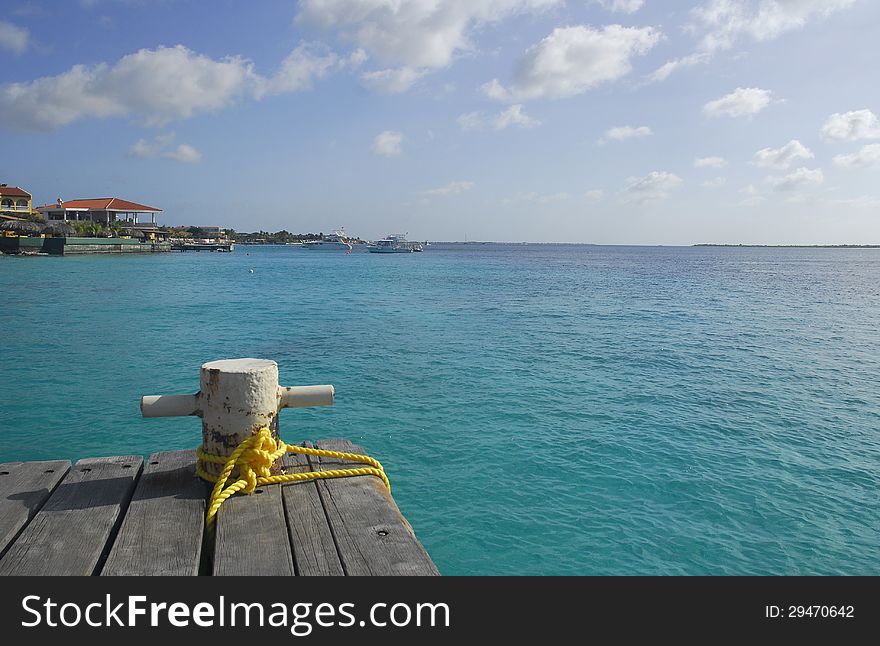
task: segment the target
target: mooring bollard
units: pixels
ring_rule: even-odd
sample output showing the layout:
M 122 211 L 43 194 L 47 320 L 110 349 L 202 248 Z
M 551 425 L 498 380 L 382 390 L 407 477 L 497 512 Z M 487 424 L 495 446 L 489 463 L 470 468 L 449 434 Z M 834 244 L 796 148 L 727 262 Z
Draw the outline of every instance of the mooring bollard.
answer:
M 141 412 L 144 417 L 197 416 L 202 417 L 203 452 L 214 455 L 228 457 L 242 441 L 266 426 L 278 441 L 278 414 L 280 409 L 332 405 L 335 393 L 332 385 L 281 387 L 278 383 L 278 367 L 275 361 L 260 359 L 244 358 L 213 361 L 202 365 L 200 373 L 200 391 L 193 395 L 173 395 L 143 396 L 141 402 Z M 202 469 L 216 477 L 222 469 L 221 464 L 205 463 Z M 280 464 L 276 463 L 272 469 L 273 474 L 281 472 Z

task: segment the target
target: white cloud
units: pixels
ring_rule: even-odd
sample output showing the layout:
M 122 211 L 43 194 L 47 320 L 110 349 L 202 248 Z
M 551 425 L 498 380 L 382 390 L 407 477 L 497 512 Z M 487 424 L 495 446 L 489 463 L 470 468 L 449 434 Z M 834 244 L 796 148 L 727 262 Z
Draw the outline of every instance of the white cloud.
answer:
M 710 157 L 696 158 L 693 163 L 694 168 L 726 168 L 727 162 L 724 158 L 717 156 L 708 156 Z
M 9 50 L 16 54 L 21 54 L 27 49 L 29 42 L 29 32 L 27 29 L 6 21 L 0 20 L 0 48 Z
M 749 208 L 753 208 L 764 202 L 766 198 L 760 194 L 759 190 L 754 185 L 750 184 L 739 191 L 747 197 L 738 204 L 741 206 Z
M 857 153 L 836 155 L 833 159 L 833 163 L 838 166 L 846 168 L 866 168 L 880 166 L 880 144 L 870 144 L 862 147 Z
M 644 0 L 596 0 L 600 5 L 607 10 L 614 12 L 620 12 L 628 14 L 632 14 L 639 10 L 644 4 Z
M 481 130 L 484 126 L 484 122 L 483 113 L 478 111 L 474 112 L 466 113 L 460 115 L 456 120 L 463 131 Z
M 880 139 L 880 122 L 875 114 L 870 109 L 863 109 L 844 113 L 835 113 L 829 116 L 821 130 L 822 137 L 827 141 L 832 142 L 854 141 L 862 139 Z
M 349 64 L 357 66 L 361 59 L 362 51 L 356 51 L 349 60 L 342 59 L 334 53 L 316 45 L 305 43 L 295 48 L 283 61 L 279 70 L 273 77 L 266 79 L 258 78 L 254 94 L 258 98 L 264 95 L 275 95 L 303 91 L 312 89 L 314 80 L 321 79 L 329 73 Z
M 664 81 L 674 72 L 707 62 L 710 57 L 704 53 L 695 53 L 687 56 L 669 61 L 656 70 L 649 76 L 649 80 L 656 82 Z
M 509 205 L 512 204 L 531 203 L 548 204 L 555 203 L 567 200 L 571 197 L 568 193 L 562 192 L 551 194 L 542 194 L 532 191 L 530 192 L 519 192 L 508 198 L 502 199 L 500 203 Z
M 457 54 L 474 50 L 470 35 L 478 28 L 518 14 L 540 12 L 560 3 L 564 0 L 453 0 L 441 2 L 437 0 L 302 0 L 297 18 L 297 22 L 317 25 L 337 32 L 342 39 L 358 44 L 387 66 L 436 69 L 448 66 Z
M 144 139 L 140 139 L 130 147 L 129 153 L 135 157 L 144 158 L 153 158 L 159 156 L 162 150 L 168 146 L 175 140 L 175 133 L 168 133 L 155 136 L 154 141 L 148 141 Z
M 425 196 L 440 197 L 460 194 L 474 187 L 474 182 L 470 181 L 453 181 L 444 186 L 424 191 Z
M 600 189 L 593 189 L 585 192 L 583 197 L 590 201 L 598 201 L 602 199 L 604 195 L 604 190 Z
M 710 117 L 716 117 L 723 116 L 734 117 L 750 116 L 756 114 L 767 107 L 771 103 L 772 91 L 756 88 L 738 88 L 729 94 L 705 104 L 703 108 L 703 113 Z
M 814 158 L 814 154 L 798 140 L 793 139 L 779 149 L 765 148 L 756 152 L 751 163 L 760 168 L 788 169 L 794 161 L 801 159 L 810 159 Z
M 788 32 L 803 28 L 806 24 L 823 19 L 838 11 L 852 6 L 856 0 L 709 0 L 691 10 L 695 23 L 689 26 L 691 30 L 703 34 L 699 47 L 702 52 L 713 52 L 730 49 L 744 35 L 756 41 L 768 41 Z
M 180 144 L 175 148 L 171 148 L 175 139 L 175 132 L 158 135 L 151 141 L 140 139 L 130 147 L 129 154 L 136 157 L 147 159 L 162 157 L 185 163 L 197 163 L 201 161 L 203 155 L 197 149 L 187 143 Z
M 649 127 L 645 126 L 636 127 L 628 126 L 612 127 L 604 133 L 602 137 L 597 142 L 604 143 L 608 141 L 623 141 L 628 139 L 648 137 L 654 135 Z
M 203 154 L 189 144 L 180 144 L 175 149 L 163 153 L 163 157 L 186 163 L 197 163 L 201 161 Z
M 482 86 L 482 90 L 489 97 L 500 100 L 515 101 L 546 98 L 555 99 L 579 95 L 602 83 L 616 80 L 631 72 L 633 57 L 647 53 L 663 36 L 660 32 L 651 27 L 638 28 L 611 25 L 598 29 L 583 25 L 555 28 L 550 35 L 528 49 L 517 67 L 510 87 L 506 88 L 496 78 Z
M 526 115 L 521 104 L 514 104 L 504 111 L 497 115 L 493 121 L 493 127 L 497 130 L 501 130 L 511 126 L 517 126 L 523 128 L 532 128 L 540 125 L 540 121 Z
M 403 136 L 401 132 L 389 131 L 386 130 L 376 136 L 372 145 L 371 149 L 374 154 L 389 157 L 400 155 L 402 152 L 402 144 Z
M 135 117 L 150 125 L 161 125 L 173 119 L 185 119 L 199 113 L 219 110 L 244 97 L 260 98 L 264 96 L 305 90 L 310 88 L 314 79 L 321 78 L 330 71 L 356 62 L 357 56 L 347 60 L 311 45 L 300 45 L 283 61 L 277 75 L 264 77 L 254 73 L 252 62 L 236 56 L 216 60 L 178 45 L 150 50 L 146 48 L 125 56 L 112 65 L 103 63 L 94 66 L 76 65 L 61 74 L 26 82 L 0 84 L 0 124 L 17 130 L 49 130 L 85 118 Z
M 398 94 L 406 91 L 425 75 L 424 70 L 418 70 L 408 67 L 392 68 L 362 73 L 361 79 L 364 86 L 373 91 L 382 94 Z
M 865 195 L 854 197 L 831 200 L 827 200 L 827 203 L 834 206 L 840 206 L 875 209 L 880 208 L 880 197 Z
M 731 49 L 743 36 L 758 41 L 770 41 L 790 31 L 799 29 L 811 22 L 818 22 L 838 11 L 852 6 L 856 0 L 707 0 L 691 10 L 692 21 L 685 26 L 685 30 L 701 37 L 695 53 L 667 62 L 648 77 L 653 81 L 663 81 L 676 71 L 709 62 L 717 52 Z
M 768 184 L 776 191 L 785 192 L 819 185 L 824 182 L 824 176 L 821 169 L 809 169 L 801 167 L 789 174 L 784 176 L 772 176 L 767 178 Z
M 522 104 L 515 104 L 488 119 L 484 112 L 477 111 L 459 115 L 457 121 L 462 131 L 468 131 L 483 130 L 490 122 L 493 129 L 502 130 L 514 125 L 523 128 L 531 128 L 539 126 L 541 122 L 527 115 Z
M 653 171 L 642 177 L 631 177 L 627 179 L 627 184 L 623 190 L 623 202 L 645 203 L 665 199 L 670 191 L 682 184 L 681 178 L 672 173 L 661 171 Z
M 171 48 L 144 49 L 124 57 L 114 65 L 100 64 L 91 68 L 79 64 L 58 76 L 41 78 L 30 82 L 0 85 L 0 123 L 24 130 L 48 130 L 85 117 L 101 118 L 137 115 L 152 123 L 162 123 L 174 118 L 187 118 L 198 112 L 217 110 L 230 104 L 243 94 L 255 78 L 251 64 L 237 57 L 216 61 L 179 45 Z
M 709 188 L 718 188 L 725 185 L 728 180 L 724 177 L 719 176 L 713 179 L 704 181 L 700 184 L 704 187 Z

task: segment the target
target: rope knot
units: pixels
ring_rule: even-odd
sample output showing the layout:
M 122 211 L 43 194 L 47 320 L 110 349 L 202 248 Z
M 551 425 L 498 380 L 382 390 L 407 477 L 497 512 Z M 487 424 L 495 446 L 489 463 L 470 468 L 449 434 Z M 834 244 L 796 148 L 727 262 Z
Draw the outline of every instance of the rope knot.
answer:
M 234 463 L 239 469 L 239 477 L 245 480 L 246 484 L 242 491 L 249 494 L 257 488 L 258 478 L 268 478 L 272 476 L 271 470 L 276 461 L 286 453 L 287 447 L 283 441 L 276 441 L 267 427 L 263 427 L 253 436 L 245 440 L 239 447 L 246 446 Z
M 368 475 L 379 477 L 390 491 L 390 484 L 381 464 L 370 456 L 288 445 L 280 439 L 276 440 L 268 428 L 264 427 L 240 443 L 228 458 L 207 454 L 200 447 L 198 451 L 197 474 L 204 479 L 216 482 L 210 497 L 206 518 L 207 527 L 212 528 L 217 513 L 223 502 L 237 492 L 252 493 L 260 485 Z M 365 463 L 368 467 L 306 472 L 273 476 L 271 470 L 276 461 L 288 452 L 341 459 Z M 203 469 L 202 462 L 208 462 L 225 465 L 216 478 Z M 225 486 L 237 466 L 239 471 L 237 481 Z

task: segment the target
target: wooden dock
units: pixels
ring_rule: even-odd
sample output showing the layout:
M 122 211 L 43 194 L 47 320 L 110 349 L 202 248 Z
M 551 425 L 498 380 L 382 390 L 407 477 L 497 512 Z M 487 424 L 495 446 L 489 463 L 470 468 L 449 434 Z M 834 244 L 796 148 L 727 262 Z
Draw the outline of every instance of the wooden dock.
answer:
M 171 243 L 171 251 L 195 251 L 230 252 L 234 251 L 235 243 L 231 242 L 222 242 L 218 243 Z
M 79 460 L 74 466 L 69 461 L 17 462 L 0 464 L 0 575 L 286 575 L 436 575 L 440 574 L 380 479 L 370 475 L 259 487 L 252 495 L 236 495 L 225 503 L 218 514 L 215 536 L 206 536 L 204 520 L 210 486 L 195 476 L 195 450 L 155 453 L 145 461 L 138 455 Z M 283 465 L 288 472 L 345 468 L 339 459 L 287 454 Z M 345 440 L 327 440 L 307 445 L 343 452 L 364 453 L 363 449 Z

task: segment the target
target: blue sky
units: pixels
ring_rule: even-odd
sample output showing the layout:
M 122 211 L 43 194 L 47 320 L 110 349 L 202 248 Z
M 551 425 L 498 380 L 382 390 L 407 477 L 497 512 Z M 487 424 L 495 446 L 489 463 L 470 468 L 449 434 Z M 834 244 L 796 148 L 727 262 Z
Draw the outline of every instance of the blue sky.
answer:
M 366 239 L 401 229 L 416 239 L 587 242 L 617 244 L 766 243 L 880 243 L 880 90 L 877 69 L 880 4 L 868 0 L 262 0 L 257 3 L 173 0 L 5 1 L 0 17 L 0 181 L 31 190 L 37 204 L 63 199 L 116 196 L 160 207 L 166 224 L 216 224 L 241 230 L 328 231 L 340 225 Z

